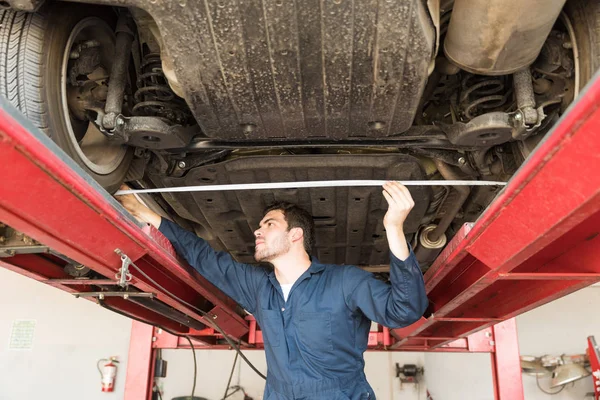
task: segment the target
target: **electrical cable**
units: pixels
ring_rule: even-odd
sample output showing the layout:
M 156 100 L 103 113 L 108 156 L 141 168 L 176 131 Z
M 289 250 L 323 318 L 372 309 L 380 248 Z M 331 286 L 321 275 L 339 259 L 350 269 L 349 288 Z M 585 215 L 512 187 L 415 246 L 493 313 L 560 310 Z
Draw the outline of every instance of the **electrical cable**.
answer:
M 143 319 L 126 313 L 107 305 L 103 300 L 98 299 L 98 304 L 102 307 L 108 310 L 116 313 L 123 316 L 137 321 L 143 323 L 156 327 L 172 335 L 179 337 L 186 338 L 190 345 L 193 353 L 194 365 L 194 375 L 193 382 L 192 395 L 191 399 L 193 399 L 195 391 L 197 374 L 197 362 L 195 353 L 195 349 L 191 340 L 188 335 L 179 334 L 172 331 L 159 325 L 155 324 Z M 159 390 L 158 392 L 162 400 L 162 397 Z
M 566 385 L 562 385 L 562 386 L 558 391 L 554 392 L 550 392 L 543 389 L 539 383 L 539 376 L 540 375 L 536 374 L 536 383 L 539 389 L 546 394 L 551 395 L 555 395 L 561 392 L 565 389 Z
M 195 349 L 191 340 L 188 335 L 184 337 L 188 340 L 188 341 L 192 350 L 194 365 L 194 372 L 193 385 L 191 399 L 192 400 L 194 399 L 197 375 L 197 362 L 196 358 Z
M 206 317 L 206 322 L 210 325 L 216 330 L 223 335 L 224 338 L 232 348 L 234 348 L 243 360 L 261 377 L 266 380 L 266 376 L 261 373 L 246 357 L 241 351 L 234 341 L 230 339 L 227 335 L 211 317 L 208 313 L 194 306 L 170 292 L 158 283 L 145 273 L 137 266 L 130 260 L 130 265 L 134 267 L 139 273 L 164 292 L 174 299 L 186 305 L 192 309 L 198 312 L 202 316 Z
M 156 375 L 154 378 L 154 388 L 157 393 L 159 397 L 159 400 L 162 400 L 162 394 L 160 389 L 157 383 L 156 382 Z M 157 360 L 162 359 L 162 349 L 157 349 L 156 352 L 156 358 Z
M 234 373 L 237 360 L 238 356 L 238 353 L 236 353 L 232 367 L 228 381 L 226 385 L 226 389 L 224 394 L 223 399 L 225 399 L 228 397 L 228 393 L 230 386 L 233 374 Z
M 102 300 L 98 299 L 98 304 L 102 307 L 110 311 L 145 324 L 154 326 L 174 336 L 186 338 L 189 343 L 193 353 L 194 363 L 194 375 L 192 393 L 190 400 L 194 400 L 197 374 L 197 362 L 195 354 L 195 349 L 189 336 L 176 333 L 159 325 L 155 324 L 143 319 L 123 312 L 108 305 Z M 238 355 L 243 355 L 240 350 L 237 349 L 231 374 L 227 385 L 229 390 L 229 384 L 230 384 Z M 233 386 L 234 391 L 226 395 L 223 399 L 224 400 L 241 390 L 245 395 L 245 391 L 239 386 Z M 163 400 L 158 386 L 155 384 L 160 400 Z
M 155 392 L 158 394 L 159 400 L 163 400 L 162 395 L 160 389 L 156 383 L 154 385 Z

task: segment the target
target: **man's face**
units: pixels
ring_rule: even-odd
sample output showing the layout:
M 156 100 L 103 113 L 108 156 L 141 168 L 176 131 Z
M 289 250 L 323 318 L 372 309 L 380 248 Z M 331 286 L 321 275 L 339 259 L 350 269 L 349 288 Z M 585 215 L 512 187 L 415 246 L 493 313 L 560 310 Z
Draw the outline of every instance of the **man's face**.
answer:
M 255 237 L 255 260 L 258 262 L 269 262 L 278 257 L 288 252 L 291 247 L 291 240 L 289 237 L 288 225 L 285 219 L 283 212 L 279 210 L 274 210 L 267 213 L 260 222 L 259 227 L 254 233 Z

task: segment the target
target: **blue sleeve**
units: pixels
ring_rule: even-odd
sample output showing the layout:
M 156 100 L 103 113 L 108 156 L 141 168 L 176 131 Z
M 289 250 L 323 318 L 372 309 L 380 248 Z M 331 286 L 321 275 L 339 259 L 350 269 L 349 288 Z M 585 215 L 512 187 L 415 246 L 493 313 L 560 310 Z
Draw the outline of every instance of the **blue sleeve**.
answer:
M 390 253 L 390 275 L 391 285 L 378 279 L 372 274 L 356 267 L 347 267 L 344 272 L 343 279 L 343 290 L 347 306 L 354 312 L 360 311 L 368 318 L 389 328 L 397 328 L 407 326 L 415 322 L 421 318 L 427 308 L 428 302 L 422 273 L 414 254 L 411 249 L 409 257 L 404 261 L 399 260 L 396 256 Z
M 209 281 L 251 313 L 255 313 L 256 307 L 257 288 L 261 280 L 267 278 L 265 271 L 260 268 L 234 261 L 230 254 L 216 251 L 204 240 L 163 217 L 158 230 L 167 237 L 174 247 L 177 253 L 183 257 L 190 265 Z

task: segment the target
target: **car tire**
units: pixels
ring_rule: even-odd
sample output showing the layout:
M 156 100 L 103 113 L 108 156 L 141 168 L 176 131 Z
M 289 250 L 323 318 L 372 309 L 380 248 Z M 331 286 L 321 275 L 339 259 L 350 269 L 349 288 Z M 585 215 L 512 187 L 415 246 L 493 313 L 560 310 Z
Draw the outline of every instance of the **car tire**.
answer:
M 571 23 L 576 43 L 576 47 L 578 52 L 579 66 L 578 70 L 579 76 L 579 89 L 581 89 L 591 80 L 595 73 L 600 67 L 600 2 L 593 0 L 568 0 L 565 6 L 564 11 Z
M 54 3 L 33 14 L 11 10 L 0 11 L 0 94 L 6 98 L 43 132 L 48 136 L 106 190 L 112 193 L 116 191 L 125 178 L 133 156 L 133 149 L 128 147 L 110 142 L 86 120 L 74 119 L 67 104 L 67 80 L 63 78 L 71 56 L 65 54 L 67 45 L 72 48 L 73 34 L 78 29 L 87 34 L 86 29 L 102 32 L 104 42 L 108 40 L 106 34 L 114 34 L 116 16 L 110 8 L 62 3 Z M 94 140 L 106 140 L 93 153 L 86 154 L 83 137 L 88 134 L 97 136 Z M 76 28 L 92 23 L 98 25 L 91 28 Z

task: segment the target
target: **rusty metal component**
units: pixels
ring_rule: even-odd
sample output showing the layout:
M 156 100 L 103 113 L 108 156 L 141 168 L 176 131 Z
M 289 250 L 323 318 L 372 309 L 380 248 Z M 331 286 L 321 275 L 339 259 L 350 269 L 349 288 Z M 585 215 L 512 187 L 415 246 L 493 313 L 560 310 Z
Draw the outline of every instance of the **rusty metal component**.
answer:
M 447 242 L 446 234 L 441 235 L 434 240 L 430 237 L 436 229 L 437 225 L 428 225 L 419 231 L 417 245 L 414 251 L 416 257 L 420 264 L 428 265 L 435 260 L 435 259 L 443 249 Z
M 91 269 L 81 264 L 74 262 L 66 265 L 65 266 L 65 272 L 71 276 L 74 277 L 79 278 L 84 277 L 91 273 Z
M 517 111 L 511 115 L 515 129 L 512 134 L 513 138 L 520 140 L 525 139 L 536 131 L 546 116 L 544 113 L 544 106 L 560 101 L 559 98 L 555 98 L 546 103 L 542 103 L 537 109 L 534 94 L 534 90 L 531 73 L 528 67 L 513 73 L 514 88 L 517 100 Z
M 545 78 L 537 78 L 533 83 L 534 92 L 537 94 L 544 94 L 549 92 L 552 87 L 553 83 L 553 82 Z
M 49 251 L 48 247 L 42 245 L 23 233 L 16 231 L 12 228 L 4 224 L 0 224 L 0 258 L 13 256 L 17 254 L 23 254 L 44 253 Z
M 158 117 L 149 117 L 137 116 L 131 117 L 117 116 L 115 129 L 111 133 L 114 137 L 119 137 L 130 145 L 144 148 L 155 149 L 161 149 L 182 148 L 190 144 L 193 137 L 199 133 L 197 126 L 188 127 L 184 127 L 180 125 L 173 125 Z
M 476 117 L 467 123 L 457 123 L 443 128 L 446 132 L 451 143 L 460 146 L 487 147 L 507 142 L 512 138 L 514 128 L 509 114 L 502 112 L 491 112 Z
M 126 6 L 142 8 L 155 19 L 178 82 L 184 85 L 184 97 L 205 135 L 211 138 L 253 140 L 257 139 L 310 137 L 341 139 L 355 136 L 380 137 L 403 132 L 410 128 L 426 81 L 435 46 L 436 32 L 427 6 L 422 0 L 376 1 L 329 1 L 322 4 L 303 0 L 293 7 L 284 2 L 258 3 L 254 1 L 226 2 L 219 0 L 166 2 L 162 1 L 126 0 Z M 384 121 L 386 126 L 379 130 L 369 129 L 371 121 Z M 241 127 L 245 124 L 254 124 L 257 128 L 249 135 Z M 102 4 L 115 4 L 114 0 L 97 0 Z
M 459 104 L 463 118 L 470 120 L 486 112 L 499 111 L 504 111 L 503 108 L 506 104 L 510 93 L 506 88 L 506 77 L 485 77 L 468 74 L 461 80 L 461 86 Z
M 134 95 L 136 103 L 132 110 L 134 115 L 141 116 L 155 116 L 166 119 L 177 124 L 185 124 L 189 120 L 191 115 L 189 110 L 183 99 L 178 98 L 169 84 L 163 69 L 164 63 L 161 63 L 161 58 L 159 54 L 155 53 L 150 53 L 145 56 L 142 62 L 140 74 L 137 80 L 137 90 Z
M 67 101 L 70 113 L 79 120 L 86 120 L 86 112 L 92 110 L 102 114 L 107 94 L 107 86 L 103 85 L 99 85 L 94 81 L 88 80 L 82 85 L 79 86 L 67 85 Z
M 538 114 L 535 108 L 536 106 L 531 73 L 528 67 L 514 73 L 513 78 L 514 86 L 518 109 L 522 116 L 523 123 L 529 126 L 534 125 L 542 121 L 538 121 Z
M 518 168 L 518 164 L 516 163 L 514 155 L 503 151 L 502 147 L 496 147 L 494 152 L 494 156 L 490 165 L 489 166 L 490 173 L 496 177 L 501 176 L 507 177 L 507 180 L 511 175 L 515 173 Z
M 432 189 L 433 195 L 427 211 L 427 215 L 433 215 L 434 219 L 440 207 L 441 206 L 450 192 L 450 188 L 447 186 L 433 186 Z
M 546 72 L 559 72 L 560 67 L 563 70 L 566 78 L 571 78 L 575 73 L 575 63 L 573 57 L 573 44 L 571 35 L 557 30 L 553 30 L 545 42 L 540 54 L 533 65 L 533 68 Z
M 68 72 L 69 84 L 75 86 L 79 86 L 88 82 L 87 76 L 93 73 L 102 64 L 101 48 L 102 44 L 97 40 L 91 39 L 84 42 L 74 45 L 69 54 L 70 63 Z M 80 81 L 79 79 L 80 76 L 86 76 L 86 80 Z
M 452 149 L 457 147 L 449 142 L 444 131 L 440 127 L 433 125 L 425 126 L 413 126 L 404 134 L 396 136 L 376 138 L 364 138 L 355 137 L 339 140 L 333 140 L 325 138 L 311 138 L 310 143 L 305 140 L 288 139 L 282 138 L 278 139 L 234 140 L 221 140 L 198 138 L 185 148 L 186 152 L 202 151 L 208 149 L 272 148 L 276 147 L 287 148 L 304 148 L 333 147 L 337 148 L 344 147 L 386 146 L 398 148 L 442 148 Z
M 169 48 L 165 46 L 160 31 L 156 22 L 148 12 L 139 8 L 132 8 L 130 11 L 136 23 L 138 35 L 140 43 L 144 43 L 144 46 L 148 46 L 149 52 L 161 55 L 161 67 L 169 86 L 175 94 L 181 98 L 185 98 L 185 93 L 182 84 L 178 81 Z
M 132 22 L 131 17 L 127 14 L 121 14 L 118 19 L 116 31 L 116 36 L 115 55 L 111 70 L 105 109 L 105 114 L 102 120 L 102 124 L 105 129 L 110 130 L 114 129 L 116 125 L 117 116 L 121 113 L 122 109 L 127 78 L 128 68 L 134 35 L 133 30 L 131 26 Z
M 439 85 L 443 75 L 456 75 L 460 70 L 457 66 L 449 62 L 447 58 L 442 56 L 438 56 L 435 61 L 435 67 L 429 77 L 421 98 L 416 114 L 415 123 L 419 125 L 425 125 L 424 118 L 426 115 L 423 111 L 423 109 L 427 103 L 436 100 L 434 94 Z
M 566 0 L 533 0 L 529 1 L 515 0 L 455 0 L 450 23 L 444 45 L 444 51 L 449 60 L 466 71 L 484 75 L 503 75 L 513 73 L 529 65 L 536 59 Z
M 442 237 L 469 196 L 471 191 L 469 187 L 465 186 L 456 186 L 451 189 L 459 195 L 455 196 L 447 196 L 446 201 L 450 203 L 441 219 L 435 229 L 427 233 L 428 240 L 432 243 L 436 243 Z M 439 160 L 434 160 L 436 166 L 441 175 L 447 180 L 453 180 L 460 179 L 460 176 L 455 172 L 451 166 Z

